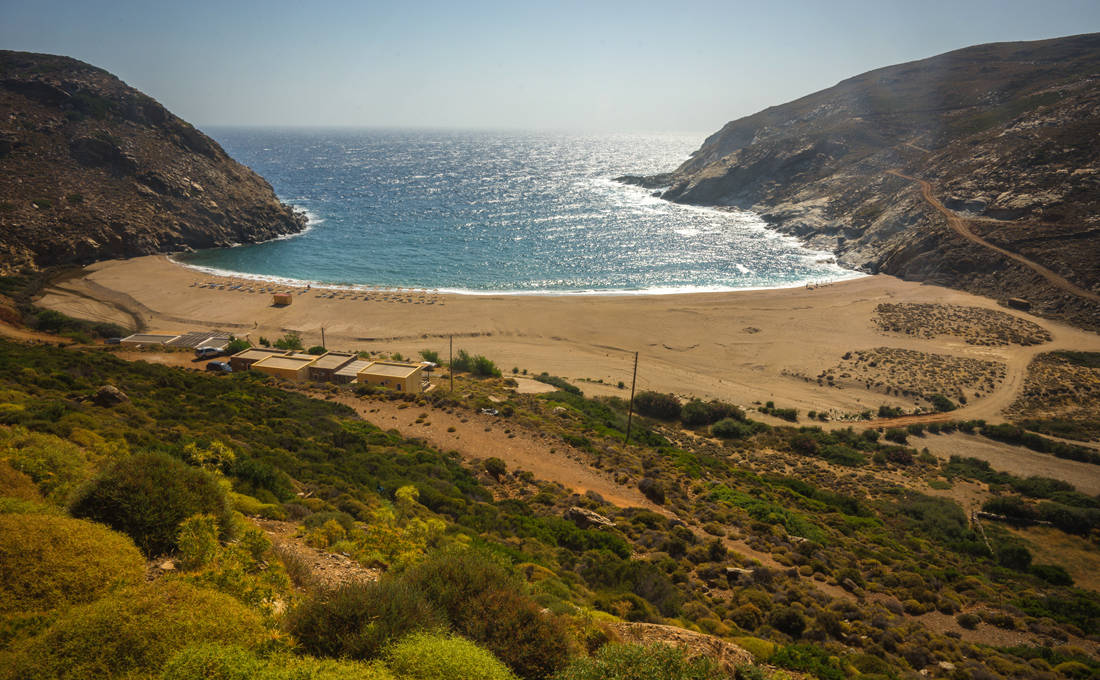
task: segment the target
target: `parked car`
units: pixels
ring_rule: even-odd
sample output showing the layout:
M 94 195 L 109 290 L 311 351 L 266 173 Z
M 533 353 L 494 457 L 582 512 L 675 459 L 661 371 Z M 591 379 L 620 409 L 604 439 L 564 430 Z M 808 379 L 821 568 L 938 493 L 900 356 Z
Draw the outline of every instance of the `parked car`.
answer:
M 105 339 L 105 344 L 112 345 L 116 345 L 121 343 L 122 337 L 110 337 Z
M 217 361 L 211 361 L 206 364 L 206 370 L 208 371 L 222 373 L 232 373 L 232 368 L 227 362 Z
M 222 350 L 214 347 L 200 347 L 195 350 L 195 354 L 197 358 L 209 358 L 218 356 L 222 354 Z

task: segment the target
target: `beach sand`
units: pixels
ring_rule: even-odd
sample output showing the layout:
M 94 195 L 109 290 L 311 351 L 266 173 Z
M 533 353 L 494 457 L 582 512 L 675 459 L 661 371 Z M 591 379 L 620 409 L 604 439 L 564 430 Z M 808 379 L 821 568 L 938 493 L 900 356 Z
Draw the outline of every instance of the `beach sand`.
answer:
M 955 290 L 876 275 L 817 287 L 676 295 L 479 296 L 414 293 L 355 293 L 355 299 L 323 298 L 329 291 L 317 288 L 295 296 L 291 306 L 275 307 L 270 293 L 231 291 L 232 286 L 284 290 L 288 287 L 213 276 L 181 266 L 161 255 L 88 265 L 83 276 L 64 280 L 47 291 L 38 304 L 82 318 L 111 321 L 132 327 L 139 322 L 152 331 L 183 331 L 215 327 L 256 342 L 262 336 L 274 339 L 291 330 L 300 333 L 306 346 L 321 344 L 322 327 L 328 349 L 397 352 L 414 358 L 421 349 L 433 349 L 446 359 L 451 334 L 455 348 L 490 357 L 508 374 L 514 366 L 537 374 L 544 371 L 576 381 L 586 393 L 628 396 L 635 351 L 639 353 L 637 387 L 705 398 L 719 398 L 744 405 L 771 400 L 778 406 L 851 415 L 884 404 L 911 408 L 918 402 L 913 395 L 895 394 L 849 382 L 838 388 L 816 382 L 817 375 L 842 363 L 845 352 L 888 347 L 1004 363 L 1005 379 L 952 416 L 994 419 L 1012 402 L 1024 380 L 1027 364 L 1037 352 L 1064 349 L 1100 351 L 1100 336 L 999 306 L 995 301 Z M 882 332 L 874 322 L 875 307 L 882 302 L 922 302 L 992 308 L 1037 323 L 1051 333 L 1052 341 L 1036 345 L 976 346 L 957 336 L 920 337 Z M 888 384 L 891 368 L 882 366 L 882 376 Z M 223 285 L 226 289 L 203 287 L 203 283 Z M 959 377 L 944 376 L 945 384 Z

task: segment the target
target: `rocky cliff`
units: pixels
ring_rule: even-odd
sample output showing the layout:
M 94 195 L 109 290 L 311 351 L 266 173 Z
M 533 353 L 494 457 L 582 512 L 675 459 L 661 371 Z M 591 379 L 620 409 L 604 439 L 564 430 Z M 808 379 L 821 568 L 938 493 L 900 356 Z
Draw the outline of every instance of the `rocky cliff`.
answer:
M 218 144 L 150 98 L 105 71 L 71 58 L 0 50 L 0 212 L 0 273 L 106 259 L 264 240 L 302 230 L 305 219 L 277 199 L 269 183 L 229 157 Z
M 779 229 L 836 252 L 840 262 L 855 268 L 956 287 L 999 298 L 1026 297 L 1036 311 L 1094 329 L 1100 328 L 1100 33 L 1042 41 L 982 45 L 865 73 L 803 98 L 726 124 L 675 171 L 654 177 L 625 177 L 621 180 L 661 189 L 664 198 L 686 203 L 755 209 Z M 923 195 L 918 179 L 927 182 L 928 196 Z

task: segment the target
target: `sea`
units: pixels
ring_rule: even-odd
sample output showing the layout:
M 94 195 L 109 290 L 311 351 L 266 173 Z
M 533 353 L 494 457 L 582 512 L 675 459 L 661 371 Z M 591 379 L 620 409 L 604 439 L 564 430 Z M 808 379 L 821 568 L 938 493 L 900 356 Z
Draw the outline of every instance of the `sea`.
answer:
M 657 294 L 790 287 L 862 276 L 835 264 L 830 253 L 810 249 L 770 228 L 753 212 L 679 205 L 656 198 L 651 191 L 612 180 L 623 174 L 647 175 L 673 170 L 701 144 L 703 134 L 584 134 L 553 132 L 487 131 L 216 128 L 208 131 L 230 155 L 267 179 L 283 201 L 305 212 L 310 224 L 303 233 L 258 244 L 208 250 L 176 256 L 179 262 L 208 272 L 341 286 L 399 287 L 469 294 Z

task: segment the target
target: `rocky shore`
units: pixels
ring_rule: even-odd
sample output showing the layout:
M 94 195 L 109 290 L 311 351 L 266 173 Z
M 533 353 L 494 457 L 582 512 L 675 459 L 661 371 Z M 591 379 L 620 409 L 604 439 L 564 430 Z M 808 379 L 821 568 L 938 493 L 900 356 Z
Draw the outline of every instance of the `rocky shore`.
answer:
M 1096 257 L 1100 230 L 1100 33 L 1035 42 L 982 45 L 866 73 L 795 101 L 726 124 L 675 171 L 649 177 L 626 176 L 618 179 L 659 191 L 666 200 L 701 205 L 731 206 L 757 211 L 773 226 L 818 248 L 834 251 L 840 263 L 860 270 L 955 287 L 999 299 L 1026 298 L 1037 313 L 1100 330 L 1100 261 Z M 1085 294 L 1061 287 L 1022 260 L 1030 261 L 1066 280 Z M 922 196 L 922 179 L 939 207 Z M 1015 260 L 994 248 L 1020 255 Z
M 108 72 L 68 57 L 0 50 L 0 173 L 6 179 L 0 183 L 0 274 L 116 258 L 261 241 L 302 230 L 305 217 L 279 201 L 266 180 L 228 156 L 217 143 L 143 93 L 133 89 Z

